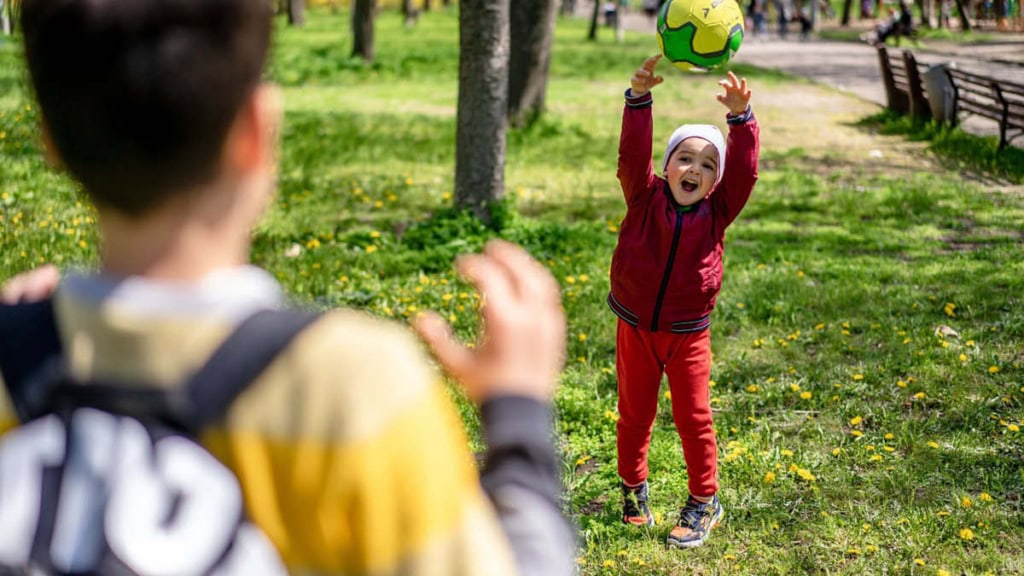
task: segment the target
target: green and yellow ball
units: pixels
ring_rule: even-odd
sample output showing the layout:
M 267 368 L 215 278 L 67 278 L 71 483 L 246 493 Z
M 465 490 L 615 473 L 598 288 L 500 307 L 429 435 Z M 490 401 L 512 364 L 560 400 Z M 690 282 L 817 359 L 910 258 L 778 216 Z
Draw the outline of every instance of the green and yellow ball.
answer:
M 662 53 L 676 67 L 684 70 L 705 71 L 713 69 L 724 64 L 736 54 L 743 40 L 744 22 L 742 10 L 735 0 L 668 0 L 658 14 L 657 34 Z

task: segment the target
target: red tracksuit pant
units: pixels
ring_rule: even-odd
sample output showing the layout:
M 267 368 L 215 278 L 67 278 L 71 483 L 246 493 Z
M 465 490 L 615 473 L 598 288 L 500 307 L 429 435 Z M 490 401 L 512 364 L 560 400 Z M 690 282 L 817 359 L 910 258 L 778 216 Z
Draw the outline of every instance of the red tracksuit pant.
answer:
M 710 330 L 691 333 L 651 332 L 633 327 L 619 319 L 617 330 L 618 409 L 620 417 L 617 423 L 618 473 L 626 485 L 638 485 L 648 478 L 647 457 L 663 373 L 668 376 L 674 422 L 681 441 L 689 478 L 688 485 L 691 494 L 702 497 L 714 495 L 717 491 L 717 449 L 709 397 L 709 380 L 711 363 Z

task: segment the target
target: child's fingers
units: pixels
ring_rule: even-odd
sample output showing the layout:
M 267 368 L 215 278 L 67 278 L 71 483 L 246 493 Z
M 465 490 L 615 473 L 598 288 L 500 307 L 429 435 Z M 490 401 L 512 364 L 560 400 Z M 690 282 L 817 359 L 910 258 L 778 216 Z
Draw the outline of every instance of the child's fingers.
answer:
M 642 68 L 649 71 L 653 71 L 662 55 L 658 54 L 648 58 L 643 62 Z
M 414 320 L 414 328 L 421 338 L 428 346 L 434 356 L 449 375 L 458 380 L 465 386 L 473 384 L 466 382 L 466 377 L 470 372 L 473 360 L 473 354 L 460 343 L 455 338 L 448 323 L 435 313 L 428 312 L 418 315 Z
M 728 71 L 727 75 L 728 74 L 730 82 L 733 86 L 738 86 L 739 82 L 737 78 L 733 72 L 732 71 Z
M 745 94 L 749 94 L 749 92 L 747 82 L 745 78 L 741 81 L 740 87 L 740 91 Z
M 664 80 L 662 76 L 656 76 L 654 79 L 654 85 L 656 85 L 661 84 Z

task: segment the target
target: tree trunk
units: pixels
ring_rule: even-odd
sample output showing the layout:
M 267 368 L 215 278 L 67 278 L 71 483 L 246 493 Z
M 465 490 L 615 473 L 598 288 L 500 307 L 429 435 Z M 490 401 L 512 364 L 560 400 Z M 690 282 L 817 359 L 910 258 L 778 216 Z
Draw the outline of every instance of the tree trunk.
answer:
M 423 4 L 423 8 L 424 12 L 429 12 L 431 9 L 431 0 L 424 0 Z
M 353 56 L 360 56 L 368 63 L 373 62 L 374 56 L 374 24 L 375 0 L 355 0 L 352 16 L 353 42 Z
M 8 14 L 7 7 L 4 0 L 0 0 L 0 29 L 2 29 L 2 33 L 6 35 L 10 35 L 11 33 L 10 23 L 8 18 Z
M 402 0 L 402 11 L 404 18 L 405 27 L 411 27 L 415 25 L 417 18 L 417 12 L 412 4 L 412 0 Z
M 956 0 L 956 4 L 959 14 L 961 25 L 961 30 L 964 32 L 971 31 L 971 26 L 967 6 L 964 0 Z
M 600 6 L 600 0 L 594 0 L 594 6 L 588 36 L 588 40 L 596 41 L 597 37 L 597 32 L 599 20 Z
M 510 57 L 509 61 L 508 106 L 509 122 L 514 126 L 520 127 L 529 124 L 543 113 L 558 0 L 515 0 L 510 13 Z
M 300 27 L 304 25 L 304 12 L 305 0 L 287 0 L 288 8 L 288 21 L 290 25 Z
M 504 172 L 506 143 L 509 47 L 509 1 L 461 0 L 459 10 L 460 52 L 455 189 L 455 201 L 458 206 L 472 209 L 478 218 L 486 222 L 491 220 L 490 205 L 504 196 Z
M 841 24 L 844 27 L 849 26 L 850 22 L 851 8 L 852 8 L 853 0 L 844 0 L 842 11 Z

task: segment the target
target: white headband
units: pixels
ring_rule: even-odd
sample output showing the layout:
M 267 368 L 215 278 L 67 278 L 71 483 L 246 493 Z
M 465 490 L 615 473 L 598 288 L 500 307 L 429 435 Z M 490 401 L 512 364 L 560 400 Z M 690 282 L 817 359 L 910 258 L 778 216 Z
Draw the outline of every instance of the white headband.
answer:
M 716 126 L 704 124 L 690 124 L 681 126 L 674 131 L 668 142 L 663 163 L 663 176 L 670 157 L 676 148 L 686 139 L 697 137 L 708 141 L 715 147 L 718 153 L 718 173 L 714 186 L 720 182 L 724 174 L 726 146 L 722 133 Z

